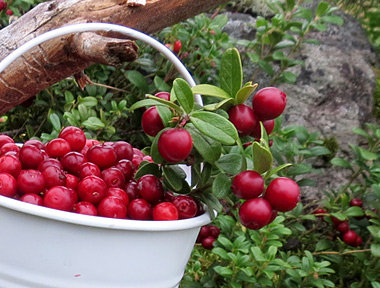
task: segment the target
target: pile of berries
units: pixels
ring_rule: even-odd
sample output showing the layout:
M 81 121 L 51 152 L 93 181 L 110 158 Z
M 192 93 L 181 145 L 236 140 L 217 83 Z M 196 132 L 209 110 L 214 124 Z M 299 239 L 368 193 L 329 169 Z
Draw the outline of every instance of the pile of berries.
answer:
M 348 245 L 355 247 L 362 245 L 362 237 L 355 232 L 355 231 L 350 229 L 349 222 L 349 220 L 341 220 L 333 216 L 331 218 L 331 222 L 332 222 L 335 229 L 335 230 L 339 232 L 342 240 Z M 361 208 L 363 207 L 363 203 L 360 199 L 356 198 L 355 198 L 350 201 L 350 206 L 352 207 L 356 206 Z M 327 212 L 324 208 L 319 208 L 314 211 L 314 214 L 318 217 L 323 218 L 324 216 L 320 214 L 326 214 Z M 360 219 L 363 217 L 358 217 L 356 218 Z
M 13 139 L 5 135 L 0 135 L 0 195 L 6 196 L 30 203 L 56 209 L 84 214 L 115 218 L 143 220 L 173 220 L 191 218 L 203 213 L 203 208 L 196 200 L 189 196 L 175 194 L 165 190 L 160 178 L 150 174 L 145 175 L 137 179 L 133 178 L 142 160 L 151 161 L 150 156 L 146 156 L 140 151 L 124 141 L 110 142 L 101 143 L 96 140 L 87 139 L 83 131 L 77 127 L 69 126 L 61 131 L 58 137 L 45 144 L 37 140 L 29 140 L 20 147 L 14 143 Z
M 13 15 L 13 11 L 11 9 L 7 9 L 7 3 L 2 0 L 0 0 L 0 14 L 3 11 L 5 11 L 6 15 L 10 15 L 9 16 Z
M 213 225 L 204 225 L 206 226 L 202 226 L 198 235 L 196 242 L 201 244 L 203 247 L 203 248 L 211 250 L 215 241 L 218 237 L 220 234 L 220 230 L 217 226 Z

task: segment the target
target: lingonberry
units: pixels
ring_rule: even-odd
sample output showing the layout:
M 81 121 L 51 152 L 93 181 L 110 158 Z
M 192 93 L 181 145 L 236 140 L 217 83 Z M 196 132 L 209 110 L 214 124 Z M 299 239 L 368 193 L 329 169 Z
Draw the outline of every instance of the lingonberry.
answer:
M 332 222 L 335 227 L 336 227 L 340 224 L 344 222 L 346 220 L 341 220 L 333 216 L 332 215 L 331 220 Z
M 170 93 L 165 91 L 162 91 L 157 93 L 153 96 L 155 96 L 165 100 L 170 101 Z
M 203 239 L 209 236 L 210 236 L 210 227 L 212 226 L 207 225 L 203 225 L 205 226 L 202 226 L 200 230 L 197 238 L 197 242 L 200 243 L 201 243 Z
M 238 197 L 244 199 L 250 199 L 258 197 L 264 190 L 264 180 L 262 176 L 258 172 L 250 170 L 247 170 L 240 173 L 234 177 L 231 188 L 233 193 Z
M 35 139 L 30 139 L 26 141 L 23 145 L 24 146 L 30 146 L 28 145 L 34 146 L 41 150 L 44 150 L 45 149 L 45 145 L 39 140 Z
M 10 155 L 4 155 L 0 156 L 0 172 L 5 172 L 10 174 L 14 177 L 17 178 L 22 168 L 21 162 L 19 160 L 16 156 Z
M 135 154 L 134 153 L 132 161 L 132 165 L 133 171 L 137 171 L 137 170 L 139 166 L 143 160 L 143 157 L 139 156 L 141 155 Z
M 26 169 L 28 170 L 21 170 L 17 178 L 17 189 L 20 193 L 24 194 L 29 193 L 39 193 L 43 191 L 45 187 L 44 177 L 43 177 L 42 173 L 38 170 L 30 169 Z
M 80 179 L 84 179 L 85 177 L 93 175 L 93 176 L 102 177 L 102 174 L 100 168 L 95 164 L 91 162 L 85 162 L 80 165 L 79 176 Z
M 275 210 L 272 210 L 271 218 L 270 219 L 267 225 L 273 222 L 276 218 L 278 214 L 279 213 Z
M 349 224 L 347 220 L 343 222 L 338 225 L 337 224 L 336 230 L 343 234 L 347 232 L 348 230 L 349 232 Z
M 347 245 L 354 246 L 356 242 L 357 234 L 356 232 L 352 230 L 348 230 L 343 236 L 343 240 Z
M 107 186 L 103 179 L 100 178 L 96 176 L 87 176 L 79 182 L 77 189 L 78 197 L 79 195 L 80 200 L 90 202 L 96 205 L 97 204 L 106 196 L 107 192 Z
M 52 158 L 47 158 L 42 161 L 38 167 L 39 172 L 40 171 L 43 171 L 46 167 L 53 166 L 54 166 L 62 170 L 63 168 L 62 164 L 61 163 L 58 159 Z
M 1 134 L 0 137 L 0 149 L 4 144 L 9 143 L 15 143 L 13 139 L 9 136 L 4 134 Z
M 129 199 L 128 195 L 125 190 L 124 190 L 120 188 L 114 187 L 109 187 L 107 191 L 107 196 L 113 196 L 118 198 L 122 200 L 125 206 L 126 204 L 126 207 L 129 203 Z
M 101 170 L 108 168 L 112 166 L 116 163 L 117 159 L 117 155 L 113 147 L 109 145 L 95 145 L 91 147 L 90 147 L 86 154 L 87 160 L 98 165 Z
M 97 216 L 98 213 L 97 210 L 96 206 L 90 202 L 85 201 L 81 201 L 76 203 L 73 205 L 73 212 L 81 214 L 89 215 L 93 216 Z
M 102 171 L 102 177 L 108 188 L 109 187 L 114 187 L 123 188 L 124 186 L 124 182 L 125 180 L 124 175 L 121 170 L 114 167 L 110 167 Z
M 38 169 L 39 164 L 44 160 L 44 156 L 41 150 L 35 146 L 31 145 L 27 145 L 27 146 L 24 145 L 20 150 L 19 154 L 19 158 L 21 162 L 23 169 Z
M 153 220 L 159 221 L 178 220 L 178 211 L 176 207 L 172 203 L 168 202 L 162 202 L 158 204 L 153 208 Z
M 0 151 L 0 155 L 3 155 L 8 152 L 13 151 L 17 153 L 18 154 L 20 150 L 20 148 L 17 144 L 13 143 L 5 143 L 5 144 L 1 146 Z
M 268 186 L 265 193 L 265 197 L 273 208 L 278 211 L 283 212 L 289 211 L 296 207 L 297 203 L 299 202 L 300 194 L 300 189 L 297 183 L 293 180 L 289 178 L 284 177 L 280 177 L 271 181 Z
M 73 126 L 67 126 L 61 130 L 58 137 L 64 139 L 68 142 L 70 146 L 72 151 L 76 151 L 78 152 L 82 150 L 86 143 L 86 137 L 84 133 L 80 128 Z
M 194 217 L 197 213 L 197 205 L 193 198 L 189 196 L 185 195 L 180 195 L 173 198 L 172 202 L 176 207 L 178 211 L 179 215 L 179 219 L 185 219 Z
M 74 203 L 72 197 L 70 189 L 64 186 L 56 186 L 51 188 L 45 193 L 45 194 L 43 198 L 43 205 L 46 207 L 52 208 L 65 211 L 72 211 Z
M 131 201 L 128 206 L 127 211 L 128 216 L 130 219 L 139 220 L 151 220 L 152 218 L 152 211 L 151 204 L 149 204 L 146 200 L 139 198 Z
M 210 250 L 212 249 L 214 245 L 215 239 L 213 236 L 207 236 L 207 237 L 203 239 L 201 243 L 202 243 L 202 247 L 206 249 Z
M 192 149 L 193 144 L 192 139 L 190 133 L 186 130 L 182 128 L 171 128 L 164 131 L 160 136 L 158 140 L 158 150 L 160 154 L 166 161 L 176 163 L 174 162 L 179 162 L 185 160 L 189 155 Z
M 215 239 L 219 237 L 218 236 L 220 235 L 220 230 L 217 226 L 213 225 L 210 225 L 209 231 L 209 235 L 215 238 Z
M 0 175 L 0 195 L 2 195 L 8 197 L 12 197 L 16 195 L 17 191 L 17 184 L 16 180 L 11 174 L 3 172 L 1 172 Z
M 351 200 L 349 204 L 351 205 L 349 206 L 352 206 L 363 207 L 363 203 L 362 200 L 358 199 L 359 198 L 355 198 Z
M 133 174 L 133 165 L 131 161 L 126 159 L 121 159 L 123 160 L 118 161 L 115 165 L 116 168 L 120 170 L 123 174 L 125 178 L 125 181 L 129 181 L 132 178 Z
M 76 190 L 78 186 L 79 182 L 79 178 L 74 175 L 67 173 L 66 174 L 66 187 L 69 188 Z
M 244 136 L 249 135 L 257 124 L 258 122 L 251 107 L 248 106 L 244 104 L 239 104 L 237 105 L 232 107 L 228 110 L 229 120 L 233 123 L 240 135 L 240 136 Z
M 324 216 L 322 215 L 318 215 L 320 214 L 324 214 L 328 212 L 326 210 L 322 208 L 319 208 L 317 209 L 312 213 L 316 215 L 316 217 L 323 218 Z
M 155 106 L 153 106 L 149 108 L 143 113 L 141 123 L 143 131 L 150 136 L 154 137 L 165 127 L 163 122 Z
M 266 120 L 262 121 L 264 127 L 266 131 L 267 135 L 271 134 L 271 133 L 273 130 L 275 125 L 275 121 L 272 119 L 270 120 Z M 257 123 L 254 127 L 253 131 L 249 135 L 255 138 L 260 138 L 261 136 L 261 128 L 260 121 L 257 121 Z
M 361 236 L 357 235 L 354 245 L 351 245 L 355 247 L 361 246 L 363 241 Z
M 128 160 L 132 160 L 133 156 L 133 148 L 131 144 L 127 142 L 123 141 L 116 141 L 111 145 L 114 149 L 116 153 L 117 157 L 117 161 L 124 159 Z
M 150 174 L 146 174 L 139 178 L 137 182 L 137 187 L 140 197 L 151 203 L 155 203 L 164 198 L 164 191 L 163 186 L 160 180 L 160 179 L 155 176 Z
M 55 138 L 48 142 L 45 149 L 48 155 L 53 158 L 58 158 L 63 156 L 71 151 L 70 144 L 65 139 L 61 138 Z
M 250 229 L 257 230 L 268 224 L 271 218 L 272 214 L 272 208 L 269 202 L 263 198 L 256 198 L 250 199 L 245 201 L 242 205 L 239 210 L 239 217 L 242 224 L 246 227 Z
M 182 47 L 182 42 L 179 40 L 178 40 L 174 42 L 173 48 L 173 52 L 177 54 L 179 53 Z
M 80 166 L 87 161 L 86 157 L 82 154 L 78 152 L 72 151 L 63 156 L 60 161 L 64 169 L 65 170 L 75 175 L 79 176 L 80 172 Z
M 100 216 L 112 218 L 125 219 L 127 215 L 127 208 L 126 206 L 120 198 L 113 196 L 106 196 L 106 197 L 101 200 L 101 201 L 98 205 L 98 213 Z
M 20 198 L 21 201 L 32 204 L 40 206 L 44 205 L 43 204 L 43 199 L 40 195 L 33 193 L 29 193 L 22 195 Z
M 274 87 L 267 87 L 259 90 L 254 96 L 252 102 L 252 107 L 257 118 L 262 121 L 267 120 L 273 119 L 281 115 L 285 108 L 287 100 L 286 98 L 286 94 L 279 89 Z
M 43 170 L 41 172 L 44 178 L 45 188 L 50 188 L 56 186 L 66 186 L 66 176 L 63 170 L 60 169 L 54 166 L 50 166 L 48 167 L 47 167 Z
M 6 12 L 6 15 L 10 16 L 13 15 L 13 11 L 10 9 L 9 8 Z
M 124 188 L 127 194 L 130 201 L 134 199 L 138 198 L 139 194 L 137 187 L 137 182 L 133 181 L 128 181 L 130 182 L 126 183 L 125 188 Z

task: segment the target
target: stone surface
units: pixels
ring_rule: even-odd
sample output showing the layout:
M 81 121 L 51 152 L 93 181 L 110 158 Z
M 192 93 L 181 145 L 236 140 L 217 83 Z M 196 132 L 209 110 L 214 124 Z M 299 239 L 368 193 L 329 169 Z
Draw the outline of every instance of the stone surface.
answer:
M 346 154 L 349 150 L 349 144 L 359 142 L 358 137 L 352 132 L 353 128 L 362 126 L 366 122 L 372 122 L 373 94 L 376 83 L 374 71 L 372 69 L 377 60 L 377 56 L 369 42 L 364 31 L 356 20 L 348 15 L 338 12 L 344 19 L 343 26 L 329 25 L 326 32 L 312 32 L 310 37 L 320 40 L 320 45 L 307 44 L 302 47 L 296 57 L 305 61 L 305 65 L 293 67 L 291 71 L 299 77 L 294 85 L 284 84 L 274 85 L 286 92 L 288 101 L 283 123 L 283 127 L 290 125 L 299 125 L 307 127 L 309 131 L 319 132 L 325 137 L 335 137 L 340 145 L 340 153 Z M 255 17 L 236 14 L 229 14 L 230 20 L 225 29 L 233 38 L 253 40 L 255 36 L 254 25 Z M 318 183 L 317 188 L 307 189 L 307 197 L 320 197 L 322 190 L 336 187 L 342 184 L 348 175 L 340 174 L 326 163 L 323 175 L 312 175 Z M 262 73 L 258 73 L 254 79 L 262 87 L 268 86 L 269 78 Z M 246 60 L 243 64 L 245 68 L 245 74 L 250 76 L 245 80 L 250 80 L 255 71 L 250 68 L 256 68 Z

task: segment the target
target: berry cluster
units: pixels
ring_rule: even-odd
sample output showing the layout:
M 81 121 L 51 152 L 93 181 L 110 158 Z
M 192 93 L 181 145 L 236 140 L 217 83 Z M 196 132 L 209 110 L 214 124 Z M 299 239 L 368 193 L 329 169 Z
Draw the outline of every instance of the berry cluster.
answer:
M 286 104 L 286 94 L 279 89 L 274 87 L 267 87 L 259 90 L 254 96 L 252 102 L 252 108 L 245 104 L 239 104 L 232 107 L 228 110 L 229 119 L 235 126 L 238 131 L 240 136 L 251 136 L 257 139 L 261 137 L 261 130 L 260 121 L 261 121 L 268 135 L 273 131 L 275 123 L 274 124 L 274 119 L 281 115 L 285 108 Z
M 277 217 L 277 211 L 284 212 L 289 211 L 296 207 L 300 197 L 300 190 L 298 184 L 291 179 L 284 177 L 280 177 L 275 179 L 270 182 L 265 190 L 264 179 L 258 172 L 248 170 L 240 173 L 234 177 L 231 188 L 234 194 L 239 198 L 246 200 L 241 206 L 239 210 L 239 215 L 241 223 L 249 229 L 257 230 L 272 222 Z
M 28 140 L 21 148 L 15 144 L 13 139 L 5 135 L 0 135 L 0 195 L 14 198 L 26 202 L 51 208 L 84 214 L 115 218 L 126 218 L 140 220 L 173 220 L 191 218 L 204 212 L 201 205 L 190 196 L 176 195 L 170 191 L 166 191 L 162 182 L 157 176 L 147 174 L 137 179 L 133 178 L 142 160 L 151 161 L 150 156 L 146 156 L 140 151 L 124 141 L 110 142 L 101 143 L 96 140 L 87 139 L 83 131 L 76 127 L 70 126 L 63 129 L 58 137 L 45 144 L 37 140 Z
M 351 230 L 349 224 L 349 220 L 341 220 L 333 216 L 331 218 L 331 223 L 332 221 L 334 227 L 340 234 L 341 235 L 341 239 L 348 245 L 355 247 L 362 245 L 362 237 L 358 235 L 355 231 Z M 356 206 L 362 208 L 363 208 L 363 203 L 360 199 L 356 198 L 355 198 L 350 201 L 350 205 L 351 207 Z M 323 214 L 326 214 L 327 212 L 324 208 L 319 208 L 314 211 L 314 213 L 317 217 L 324 218 Z M 359 219 L 363 217 L 355 217 Z
M 217 226 L 213 225 L 204 225 L 206 226 L 202 226 L 198 235 L 196 242 L 201 244 L 205 249 L 207 249 L 211 250 L 215 241 L 218 237 L 220 234 L 220 230 Z
M 0 14 L 3 11 L 5 11 L 6 15 L 10 15 L 9 16 L 13 15 L 13 11 L 11 9 L 7 9 L 7 4 L 8 3 L 4 2 L 4 0 L 0 0 Z

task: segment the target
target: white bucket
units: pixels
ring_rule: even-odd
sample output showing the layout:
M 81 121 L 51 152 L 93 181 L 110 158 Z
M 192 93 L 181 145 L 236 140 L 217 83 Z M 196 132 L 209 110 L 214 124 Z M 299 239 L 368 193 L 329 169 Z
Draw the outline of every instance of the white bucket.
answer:
M 209 213 L 190 219 L 171 221 L 146 221 L 115 219 L 77 214 L 34 205 L 2 196 L 0 198 L 0 288 L 110 288 L 169 288 L 178 287 L 201 226 L 211 222 Z M 0 73 L 18 57 L 32 48 L 50 39 L 74 32 L 103 31 L 119 32 L 131 38 L 141 40 L 155 48 L 171 61 L 183 77 L 193 87 L 195 83 L 188 71 L 172 52 L 156 40 L 138 31 L 119 25 L 100 23 L 86 23 L 67 26 L 43 34 L 26 43 L 7 56 L 0 64 Z M 196 95 L 195 100 L 202 105 L 200 96 Z

